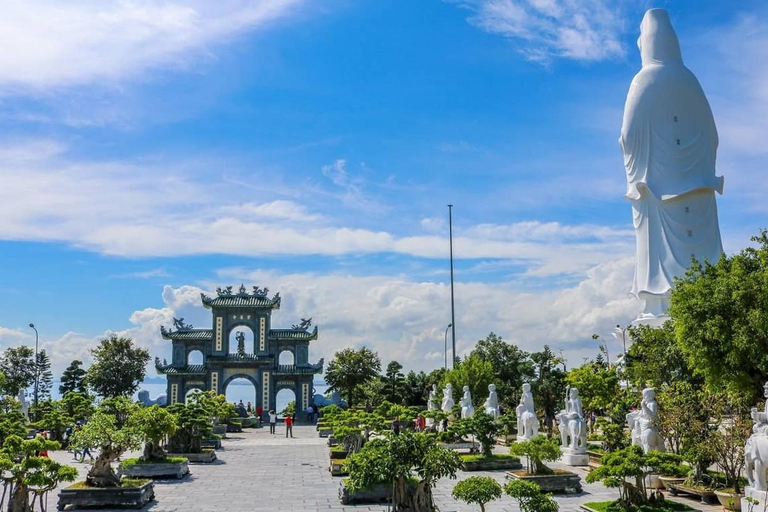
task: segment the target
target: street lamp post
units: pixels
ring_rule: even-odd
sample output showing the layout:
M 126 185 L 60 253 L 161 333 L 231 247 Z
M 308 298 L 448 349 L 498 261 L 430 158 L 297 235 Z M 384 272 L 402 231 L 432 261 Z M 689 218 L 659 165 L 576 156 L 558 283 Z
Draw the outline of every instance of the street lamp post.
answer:
M 447 371 L 447 336 L 448 330 L 452 327 L 453 323 L 449 323 L 445 330 L 444 341 L 444 356 L 445 360 L 444 365 L 445 370 Z
M 35 410 L 35 416 L 38 412 L 38 395 L 39 377 L 38 354 L 38 344 L 39 336 L 38 331 L 33 323 L 29 323 L 29 327 L 35 331 L 35 356 L 34 360 L 35 368 L 35 373 L 34 390 L 33 399 Z

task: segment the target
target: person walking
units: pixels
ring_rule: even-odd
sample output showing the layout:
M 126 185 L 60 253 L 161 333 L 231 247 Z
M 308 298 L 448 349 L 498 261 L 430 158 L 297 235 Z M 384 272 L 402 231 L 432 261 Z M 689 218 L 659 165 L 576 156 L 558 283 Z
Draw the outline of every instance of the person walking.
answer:
M 294 437 L 292 433 L 292 429 L 294 420 L 293 416 L 289 415 L 288 414 L 285 418 L 286 434 L 286 438 L 290 436 L 292 438 Z
M 271 410 L 268 412 L 269 416 L 270 434 L 275 434 L 277 416 L 274 410 Z

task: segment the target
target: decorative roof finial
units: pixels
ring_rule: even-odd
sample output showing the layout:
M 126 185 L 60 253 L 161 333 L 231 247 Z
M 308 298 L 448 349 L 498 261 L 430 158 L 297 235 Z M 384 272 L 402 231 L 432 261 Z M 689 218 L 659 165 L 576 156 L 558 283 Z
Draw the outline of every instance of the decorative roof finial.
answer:
M 184 318 L 175 318 L 174 316 L 173 320 L 174 326 L 177 331 L 188 331 L 192 329 L 192 325 L 186 324 L 184 322 Z
M 312 322 L 312 318 L 311 317 L 307 319 L 302 318 L 300 324 L 294 324 L 292 327 L 293 330 L 301 331 L 305 331 L 311 326 Z

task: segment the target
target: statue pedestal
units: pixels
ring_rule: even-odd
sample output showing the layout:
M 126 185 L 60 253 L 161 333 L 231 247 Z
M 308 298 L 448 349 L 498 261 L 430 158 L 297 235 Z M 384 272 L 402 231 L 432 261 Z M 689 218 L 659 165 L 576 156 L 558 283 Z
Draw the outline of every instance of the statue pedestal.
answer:
M 750 510 L 761 511 L 765 508 L 768 503 L 768 491 L 759 491 L 749 486 L 745 488 L 745 494 L 741 501 L 741 510 L 746 511 Z M 747 502 L 747 497 L 757 501 L 758 503 L 753 505 Z
M 562 463 L 573 467 L 578 466 L 588 466 L 589 462 L 589 456 L 585 453 L 575 452 L 567 448 L 562 450 L 562 455 L 561 459 L 560 459 Z

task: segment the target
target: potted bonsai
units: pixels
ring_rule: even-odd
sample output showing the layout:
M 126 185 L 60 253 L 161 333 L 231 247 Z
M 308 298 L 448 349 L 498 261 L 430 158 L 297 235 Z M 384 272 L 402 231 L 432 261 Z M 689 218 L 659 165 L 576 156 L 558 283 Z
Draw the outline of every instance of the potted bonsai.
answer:
M 453 498 L 469 504 L 475 503 L 479 505 L 481 512 L 485 512 L 485 505 L 494 500 L 499 499 L 502 495 L 502 489 L 498 482 L 490 477 L 473 476 L 458 482 L 454 487 L 452 494 Z
M 155 405 L 149 407 L 139 408 L 136 419 L 143 427 L 145 443 L 142 457 L 131 459 L 124 459 L 121 463 L 120 468 L 127 476 L 136 477 L 169 477 L 182 478 L 188 471 L 188 459 L 181 457 L 168 457 L 161 444 L 163 439 L 175 433 L 178 428 L 177 419 L 174 414 L 163 408 Z
M 47 493 L 54 489 L 60 482 L 73 481 L 78 477 L 76 468 L 61 464 L 47 457 L 39 457 L 37 453 L 60 448 L 59 443 L 38 436 L 30 440 L 24 440 L 16 435 L 9 435 L 5 439 L 0 450 L 0 477 L 2 478 L 3 490 L 0 500 L 0 510 L 5 508 L 5 499 L 8 499 L 7 511 L 12 512 L 32 512 L 36 502 L 40 504 L 40 508 L 44 510 Z
M 125 397 L 118 397 L 104 400 L 86 425 L 73 435 L 72 445 L 77 448 L 98 447 L 100 451 L 88 473 L 85 481 L 77 483 L 62 490 L 59 495 L 59 508 L 63 509 L 66 505 L 85 506 L 134 506 L 141 507 L 154 497 L 154 486 L 151 480 L 122 479 L 115 471 L 112 464 L 128 450 L 140 448 L 145 436 L 145 426 L 139 419 L 139 406 Z
M 509 454 L 494 454 L 493 449 L 495 445 L 496 438 L 502 426 L 495 421 L 493 417 L 482 411 L 478 411 L 471 418 L 460 420 L 466 427 L 466 431 L 470 433 L 480 444 L 481 450 L 481 455 L 462 455 L 465 471 L 473 471 L 503 469 L 518 469 L 522 468 L 519 458 Z
M 724 488 L 716 489 L 715 493 L 724 510 L 733 511 L 741 511 L 741 500 L 744 496 L 741 475 L 744 471 L 745 461 L 744 455 L 745 445 L 751 433 L 751 423 L 746 420 L 746 416 L 739 411 L 726 422 L 721 422 L 720 428 L 711 435 L 711 447 L 716 455 L 716 463 L 724 475 Z
M 209 411 L 198 401 L 190 400 L 187 404 L 178 402 L 167 409 L 176 417 L 177 427 L 176 432 L 168 438 L 168 457 L 184 457 L 191 463 L 210 463 L 216 461 L 216 455 L 214 449 L 202 447 L 202 440 L 212 438 L 213 424 Z
M 555 461 L 561 456 L 560 439 L 549 439 L 542 435 L 540 435 L 523 442 L 516 443 L 510 447 L 510 454 L 518 456 L 527 456 L 527 466 L 525 470 L 511 471 L 507 472 L 507 478 L 513 480 L 517 479 L 535 482 L 544 492 L 553 492 L 576 493 L 581 492 L 581 482 L 578 474 L 562 470 L 553 470 L 545 465 L 545 462 Z
M 541 489 L 536 483 L 523 480 L 514 480 L 507 483 L 504 488 L 505 493 L 517 500 L 521 512 L 558 512 L 559 508 L 557 502 L 553 500 L 549 494 L 542 493 Z
M 376 438 L 365 444 L 359 452 L 351 456 L 348 462 L 349 478 L 343 482 L 340 491 L 340 500 L 345 504 L 358 501 L 362 495 L 377 502 L 390 496 L 396 510 L 434 510 L 433 489 L 439 479 L 447 477 L 454 478 L 462 463 L 458 454 L 453 451 L 440 448 L 434 438 L 423 433 L 413 433 L 406 431 L 399 435 L 389 434 L 382 438 Z

